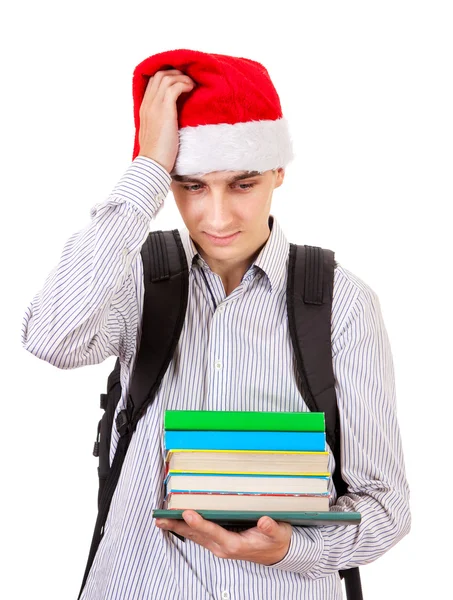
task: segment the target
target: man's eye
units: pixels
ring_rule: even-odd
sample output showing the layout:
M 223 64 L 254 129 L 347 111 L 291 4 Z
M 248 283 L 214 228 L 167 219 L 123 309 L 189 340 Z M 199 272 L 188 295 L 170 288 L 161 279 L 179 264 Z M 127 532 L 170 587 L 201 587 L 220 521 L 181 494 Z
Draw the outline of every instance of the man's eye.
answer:
M 190 192 L 195 192 L 200 190 L 194 189 L 196 190 L 192 189 L 195 188 L 200 187 L 201 184 L 194 184 L 190 185 L 183 185 L 182 188 Z M 245 190 L 253 188 L 255 184 L 253 183 L 246 184 L 240 183 L 242 184 L 236 184 L 239 185 L 240 189 Z
M 182 185 L 183 189 L 190 191 L 198 191 L 196 190 L 191 189 L 198 186 L 199 188 L 199 184 L 195 184 L 190 186 Z
M 241 186 L 247 186 L 244 188 L 240 188 L 243 189 L 249 189 L 253 188 L 255 184 L 254 183 L 250 183 L 248 184 L 238 184 Z

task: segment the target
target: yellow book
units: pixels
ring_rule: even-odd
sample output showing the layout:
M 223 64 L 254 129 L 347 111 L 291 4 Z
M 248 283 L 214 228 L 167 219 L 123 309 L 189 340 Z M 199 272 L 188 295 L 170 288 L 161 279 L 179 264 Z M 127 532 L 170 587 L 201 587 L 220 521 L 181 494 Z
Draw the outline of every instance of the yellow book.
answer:
M 166 456 L 166 471 L 181 471 L 197 473 L 204 472 L 250 474 L 261 474 L 312 475 L 325 474 L 328 470 L 329 452 L 276 451 L 210 450 L 201 450 L 180 449 L 176 450 L 169 450 Z

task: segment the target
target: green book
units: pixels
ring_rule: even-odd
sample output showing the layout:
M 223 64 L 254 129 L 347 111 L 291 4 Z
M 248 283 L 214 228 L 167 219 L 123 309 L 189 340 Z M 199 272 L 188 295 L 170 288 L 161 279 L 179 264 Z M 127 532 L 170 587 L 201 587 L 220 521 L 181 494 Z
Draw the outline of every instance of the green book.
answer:
M 325 421 L 324 412 L 276 412 L 230 411 L 183 410 L 166 410 L 164 416 L 164 426 L 165 430 L 249 431 L 282 431 L 325 432 Z
M 303 526 L 344 525 L 358 525 L 361 520 L 361 514 L 356 512 L 338 512 L 332 511 L 318 512 L 282 511 L 237 511 L 215 510 L 196 510 L 203 518 L 216 522 L 225 527 L 235 527 L 240 526 L 251 527 L 255 526 L 260 517 L 265 515 L 270 517 L 277 521 L 283 521 L 294 525 Z M 154 509 L 152 513 L 152 518 L 162 518 L 183 520 L 182 514 L 185 510 L 170 509 L 172 510 L 158 509 Z

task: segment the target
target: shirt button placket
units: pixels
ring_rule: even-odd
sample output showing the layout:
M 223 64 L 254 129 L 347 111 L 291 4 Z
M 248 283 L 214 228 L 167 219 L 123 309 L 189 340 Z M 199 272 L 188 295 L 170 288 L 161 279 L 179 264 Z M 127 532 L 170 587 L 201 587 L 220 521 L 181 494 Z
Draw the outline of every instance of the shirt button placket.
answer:
M 220 371 L 222 369 L 223 365 L 221 360 L 217 358 L 214 364 L 216 371 Z M 216 309 L 216 313 L 218 313 L 222 314 L 224 310 L 225 306 L 224 304 L 219 304 Z

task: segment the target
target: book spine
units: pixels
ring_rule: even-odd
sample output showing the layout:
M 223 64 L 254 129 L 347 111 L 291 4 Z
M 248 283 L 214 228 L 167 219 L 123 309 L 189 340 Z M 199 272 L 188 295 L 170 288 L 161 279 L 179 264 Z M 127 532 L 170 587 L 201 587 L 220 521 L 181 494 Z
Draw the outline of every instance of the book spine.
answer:
M 264 412 L 242 411 L 212 411 L 166 410 L 164 416 L 164 430 L 180 430 L 243 431 L 292 431 L 321 432 L 325 431 L 325 416 L 323 412 Z
M 264 492 L 260 491 L 256 492 L 248 491 L 244 492 L 225 490 L 227 491 L 219 490 L 193 490 L 173 489 L 169 492 L 167 492 L 167 487 L 165 487 L 165 491 L 164 500 L 169 494 L 198 495 L 196 494 L 205 495 L 207 494 L 212 495 L 223 495 L 258 496 L 296 496 L 311 497 L 330 496 L 329 492 L 321 493 L 316 492 L 312 493 L 308 492 L 281 492 L 277 493 L 271 492 Z
M 165 508 L 184 509 L 190 507 L 197 507 L 195 510 L 205 509 L 208 505 L 229 506 L 229 511 L 240 506 L 242 510 L 256 510 L 257 506 L 261 510 L 265 510 L 266 506 L 275 505 L 276 501 L 281 506 L 280 510 L 288 510 L 289 506 L 298 506 L 296 510 L 325 511 L 329 511 L 330 494 L 293 494 L 289 495 L 283 494 L 212 494 L 195 493 L 183 494 L 170 492 L 164 499 L 163 503 Z
M 203 474 L 219 474 L 223 476 L 226 475 L 243 475 L 247 476 L 251 475 L 262 476 L 302 476 L 325 477 L 330 478 L 330 473 L 326 471 L 320 472 L 315 471 L 313 472 L 299 472 L 275 471 L 271 472 L 265 471 L 226 471 L 228 470 L 222 471 L 197 470 L 191 469 L 191 473 L 196 475 Z M 183 470 L 178 470 L 174 469 L 170 470 L 167 468 L 165 473 L 165 477 L 169 474 L 186 474 L 187 472 Z
M 214 431 L 165 431 L 165 451 L 181 449 L 237 450 L 265 450 L 298 451 L 325 451 L 325 432 L 296 432 L 226 431 L 222 432 Z
M 172 491 L 167 494 L 166 498 L 173 496 L 183 496 L 187 495 L 194 496 L 216 495 L 245 496 L 261 496 L 270 497 L 268 496 L 276 497 L 286 496 L 309 497 L 319 497 L 323 498 L 330 497 L 330 492 L 320 493 L 293 493 L 289 494 L 283 493 L 254 493 L 248 492 L 242 493 L 228 492 L 227 494 L 216 492 L 196 492 L 192 491 L 188 492 L 178 492 Z
M 173 476 L 203 476 L 208 478 L 213 476 L 230 477 L 239 477 L 248 478 L 254 477 L 261 480 L 264 476 L 260 473 L 225 473 L 220 471 L 216 471 L 200 473 L 189 471 L 181 471 L 169 470 L 166 477 Z M 311 475 L 290 475 L 272 474 L 265 477 L 277 480 L 282 478 L 287 479 L 299 480 L 322 479 L 327 480 L 329 476 Z
M 328 456 L 329 452 L 327 451 L 320 452 L 304 451 L 291 451 L 269 450 L 245 450 L 217 449 L 218 450 L 181 448 L 176 450 L 170 449 L 166 450 L 166 461 L 170 460 L 170 459 L 174 453 L 178 453 L 179 455 L 182 453 L 202 456 L 202 453 L 212 453 L 241 455 L 243 456 L 253 454 L 261 458 L 266 455 L 280 455 L 282 458 L 290 455 L 296 455 L 303 456 L 316 454 L 317 455 L 321 454 Z
M 322 493 L 327 491 L 328 477 L 307 477 L 259 476 L 255 474 L 248 476 L 241 474 L 234 475 L 228 474 L 204 474 L 176 473 L 171 470 L 164 480 L 165 491 L 169 490 L 175 492 L 187 492 L 191 491 L 220 493 L 263 493 L 268 494 L 280 491 L 285 494 L 298 493 Z

